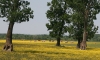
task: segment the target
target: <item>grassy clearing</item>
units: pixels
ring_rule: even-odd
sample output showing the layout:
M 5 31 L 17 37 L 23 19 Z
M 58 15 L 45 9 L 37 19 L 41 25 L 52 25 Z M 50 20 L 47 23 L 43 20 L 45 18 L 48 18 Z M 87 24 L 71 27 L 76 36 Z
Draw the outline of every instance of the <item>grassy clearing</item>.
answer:
M 0 52 L 1 50 L 0 56 L 0 60 L 100 60 L 100 42 L 90 42 L 86 43 L 88 44 L 87 50 L 81 50 L 76 48 L 76 46 L 77 42 L 72 43 L 68 42 L 69 43 L 61 42 L 62 47 L 61 45 L 61 47 L 57 47 L 55 46 L 56 42 L 48 42 L 50 41 L 43 42 L 39 41 L 37 42 L 26 40 L 28 41 L 13 40 L 14 50 L 13 52 L 8 52 L 2 51 L 3 46 L 5 42 L 5 40 L 0 40 Z

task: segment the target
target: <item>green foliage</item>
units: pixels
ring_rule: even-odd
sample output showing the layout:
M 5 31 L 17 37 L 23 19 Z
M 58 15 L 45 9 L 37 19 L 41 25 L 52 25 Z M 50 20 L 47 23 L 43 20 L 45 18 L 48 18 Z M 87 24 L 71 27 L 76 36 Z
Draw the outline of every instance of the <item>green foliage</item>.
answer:
M 47 18 L 48 18 L 50 23 L 47 23 L 46 26 L 50 32 L 50 36 L 55 37 L 55 38 L 62 37 L 65 32 L 66 34 L 67 30 L 67 24 L 70 23 L 70 19 L 69 21 L 70 15 L 69 15 L 67 10 L 68 8 L 66 2 L 67 1 L 61 0 L 53 0 L 50 2 L 48 2 L 47 6 L 51 7 L 50 8 L 47 12 L 47 14 L 46 12 Z
M 28 7 L 30 4 L 30 2 L 22 0 L 0 0 L 0 17 L 5 17 L 8 19 L 3 21 L 9 22 L 7 21 L 20 23 L 25 21 L 29 21 L 29 18 L 33 18 L 33 12 L 30 7 Z
M 21 40 L 55 40 L 55 38 L 53 38 L 48 35 L 45 34 L 41 35 L 43 34 L 39 35 L 34 35 L 22 34 L 13 34 L 12 38 L 14 39 Z M 87 41 L 100 41 L 100 34 L 95 34 L 93 38 L 92 38 Z M 70 37 L 65 35 L 65 36 L 62 37 L 61 40 L 71 41 L 75 41 L 75 39 L 71 39 L 74 37 Z M 6 34 L 0 34 L 0 39 L 6 39 Z
M 12 40 L 13 39 L 26 40 L 47 40 L 54 39 L 52 38 L 48 35 L 45 34 L 41 35 L 34 35 L 22 34 L 13 34 L 12 36 Z M 0 34 L 0 39 L 6 39 L 6 34 Z
M 87 0 L 88 1 L 84 0 L 80 0 L 82 1 L 78 0 L 73 1 L 75 0 L 71 0 L 69 4 L 69 5 L 72 9 L 73 11 L 72 18 L 69 31 L 70 35 L 74 37 L 73 38 L 77 39 L 81 39 L 82 41 L 83 37 L 84 28 L 86 28 L 87 38 L 88 39 L 94 38 L 93 37 L 96 32 L 97 32 L 98 28 L 98 26 L 94 26 L 94 21 L 92 21 L 96 19 L 96 13 L 97 15 L 100 11 L 100 1 L 96 0 L 91 0 L 93 1 Z
M 100 41 L 100 34 L 95 34 L 93 38 L 90 40 L 88 41 Z

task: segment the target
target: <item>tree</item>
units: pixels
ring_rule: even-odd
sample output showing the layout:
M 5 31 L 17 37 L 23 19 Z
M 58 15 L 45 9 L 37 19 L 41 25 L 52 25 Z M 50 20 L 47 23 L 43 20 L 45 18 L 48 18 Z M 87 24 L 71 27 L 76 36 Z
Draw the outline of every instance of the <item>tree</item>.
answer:
M 33 18 L 33 12 L 30 7 L 28 7 L 30 4 L 30 2 L 22 0 L 0 0 L 0 17 L 4 17 L 8 19 L 3 21 L 8 22 L 9 22 L 8 30 L 7 33 L 6 38 L 6 42 L 3 49 L 6 51 L 13 51 L 12 37 L 13 25 L 14 27 L 15 22 L 19 23 L 27 21 L 29 21 L 29 18 Z
M 77 48 L 80 48 L 80 41 L 81 43 L 83 36 L 82 38 L 83 34 L 82 36 L 83 32 L 83 23 L 81 19 L 79 14 L 77 13 L 76 13 L 72 15 L 72 20 L 70 25 L 69 26 L 69 36 L 75 39 L 76 40 L 78 40 Z
M 69 12 L 68 9 L 66 2 L 66 0 L 52 0 L 50 3 L 49 1 L 47 5 L 51 8 L 47 11 L 47 14 L 46 12 L 47 18 L 48 18 L 50 23 L 47 23 L 46 26 L 50 32 L 50 36 L 55 37 L 57 39 L 57 43 L 56 46 L 60 46 L 60 42 L 61 38 L 63 35 L 63 34 L 67 32 L 67 27 L 69 22 L 70 24 L 69 17 L 70 17 L 68 13 Z
M 90 25 L 90 26 L 94 25 L 93 22 L 94 19 L 96 19 L 96 13 L 97 15 L 100 11 L 100 2 L 98 0 L 94 0 L 90 1 L 92 0 L 86 0 L 88 1 L 83 1 L 84 5 L 85 3 L 85 8 L 83 12 L 84 16 L 84 26 L 83 35 L 83 39 L 81 43 L 81 47 L 79 47 L 83 50 L 87 49 L 86 48 L 86 42 L 87 36 L 88 26 L 89 28 L 89 23 L 93 23 L 91 24 Z M 94 31 L 94 33 L 95 33 L 95 32 Z
M 82 16 L 80 16 L 79 12 L 75 13 L 74 11 L 74 14 L 72 16 L 72 22 L 71 23 L 73 24 L 70 24 L 70 27 L 69 31 L 70 37 L 71 35 L 74 39 L 78 40 L 77 48 L 81 48 L 80 47 L 83 37 L 83 31 L 84 25 L 83 21 L 85 20 L 82 20 Z M 98 25 L 97 27 L 93 25 L 95 24 L 92 22 L 94 21 L 88 23 L 87 33 L 87 37 L 86 35 L 87 38 L 86 41 L 89 41 L 87 40 L 93 38 L 95 33 L 96 33 L 98 29 Z
M 71 0 L 72 4 L 71 2 L 70 5 L 73 9 L 75 12 L 80 12 L 77 14 L 79 14 L 81 19 L 83 23 L 83 37 L 80 48 L 83 50 L 87 49 L 86 48 L 86 44 L 87 46 L 86 42 L 87 38 L 87 34 L 89 34 L 88 30 L 90 29 L 91 32 L 92 30 L 91 29 L 93 28 L 94 24 L 93 20 L 97 19 L 96 18 L 96 13 L 97 15 L 100 11 L 100 1 L 98 0 L 91 0 L 93 1 L 89 0 L 80 0 L 82 1 L 78 0 L 73 1 L 75 0 Z M 92 35 L 94 34 L 97 29 L 98 28 L 94 28 L 95 31 L 94 31 Z M 78 19 L 77 21 L 79 21 Z

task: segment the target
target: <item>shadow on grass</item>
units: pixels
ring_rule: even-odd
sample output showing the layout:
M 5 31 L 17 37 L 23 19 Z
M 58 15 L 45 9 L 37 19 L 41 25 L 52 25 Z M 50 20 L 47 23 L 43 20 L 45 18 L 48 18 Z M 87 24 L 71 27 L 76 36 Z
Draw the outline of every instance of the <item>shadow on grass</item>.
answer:
M 95 48 L 86 48 L 86 50 L 95 50 Z
M 36 54 L 34 53 L 41 54 L 65 54 L 67 53 L 55 52 L 51 52 L 41 51 L 37 51 L 28 50 L 24 51 L 12 51 L 14 52 L 25 53 L 29 53 Z

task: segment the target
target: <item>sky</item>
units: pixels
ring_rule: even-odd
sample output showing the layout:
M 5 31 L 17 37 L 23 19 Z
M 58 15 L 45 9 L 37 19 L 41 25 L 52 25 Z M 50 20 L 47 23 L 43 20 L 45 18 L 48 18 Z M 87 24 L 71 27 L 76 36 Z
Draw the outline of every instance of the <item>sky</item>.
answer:
M 46 13 L 45 15 L 46 11 L 50 8 L 48 7 L 47 6 L 47 2 L 50 2 L 52 0 L 26 0 L 30 2 L 30 6 L 28 7 L 32 7 L 30 8 L 34 11 L 33 15 L 34 13 L 34 17 L 32 20 L 31 18 L 29 22 L 15 23 L 14 27 L 13 28 L 13 33 L 16 34 L 16 33 L 19 34 L 33 34 L 31 35 L 40 34 L 49 34 L 49 30 L 48 32 L 47 29 L 45 25 L 47 22 L 48 24 L 48 19 L 46 17 Z M 0 18 L 0 33 L 7 33 L 9 23 L 7 22 L 3 22 L 3 20 L 4 19 Z M 100 27 L 100 22 L 99 24 L 100 20 L 100 14 L 97 15 L 97 20 L 94 21 L 94 23 L 95 25 Z M 100 35 L 100 29 L 99 27 L 98 32 Z

